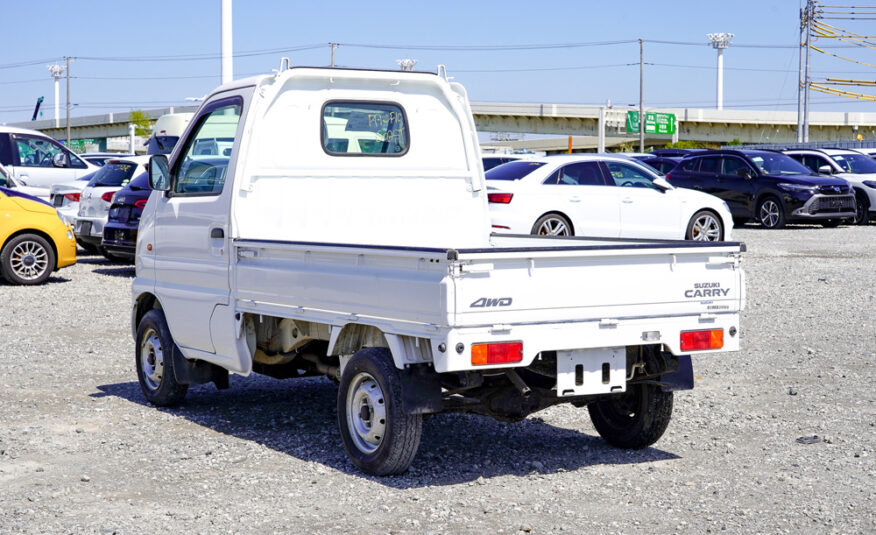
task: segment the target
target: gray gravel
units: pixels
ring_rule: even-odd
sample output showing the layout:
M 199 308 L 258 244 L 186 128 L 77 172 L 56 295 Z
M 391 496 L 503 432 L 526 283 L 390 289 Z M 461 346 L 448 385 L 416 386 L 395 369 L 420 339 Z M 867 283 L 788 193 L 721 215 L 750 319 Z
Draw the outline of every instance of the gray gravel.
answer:
M 84 255 L 76 266 L 60 271 L 43 287 L 0 286 L 0 533 L 293 533 L 710 533 L 876 533 L 876 269 L 876 228 L 802 226 L 771 232 L 750 226 L 736 233 L 750 247 L 744 261 L 748 277 L 748 304 L 741 327 L 743 351 L 711 357 L 694 357 L 697 389 L 676 394 L 675 416 L 664 438 L 643 452 L 611 449 L 597 437 L 585 410 L 556 406 L 514 425 L 476 416 L 443 415 L 427 418 L 419 454 L 408 474 L 384 479 L 362 476 L 345 457 L 336 425 L 336 386 L 324 378 L 284 382 L 262 377 L 232 378 L 232 389 L 220 393 L 208 385 L 191 389 L 184 407 L 161 411 L 145 404 L 136 381 L 129 318 L 129 288 L 134 269 Z

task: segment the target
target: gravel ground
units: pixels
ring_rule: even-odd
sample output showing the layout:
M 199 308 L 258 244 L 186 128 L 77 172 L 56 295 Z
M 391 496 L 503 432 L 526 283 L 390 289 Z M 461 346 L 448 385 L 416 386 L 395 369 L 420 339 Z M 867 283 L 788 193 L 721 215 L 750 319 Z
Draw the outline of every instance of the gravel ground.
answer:
M 324 378 L 284 382 L 262 377 L 232 378 L 232 389 L 220 393 L 211 385 L 192 388 L 183 407 L 163 411 L 145 404 L 136 381 L 129 317 L 129 290 L 134 270 L 87 255 L 40 287 L 0 286 L 3 313 L 0 340 L 0 533 L 271 533 L 644 533 L 876 533 L 876 370 L 876 227 L 827 229 L 807 225 L 771 232 L 750 226 L 736 232 L 747 245 L 748 304 L 741 326 L 743 351 L 694 359 L 697 389 L 676 394 L 674 418 L 665 436 L 651 448 L 640 451 L 613 450 L 598 437 L 585 410 L 557 406 L 513 425 L 477 416 L 443 415 L 427 418 L 418 457 L 406 475 L 381 479 L 361 475 L 346 458 L 336 425 L 336 386 Z

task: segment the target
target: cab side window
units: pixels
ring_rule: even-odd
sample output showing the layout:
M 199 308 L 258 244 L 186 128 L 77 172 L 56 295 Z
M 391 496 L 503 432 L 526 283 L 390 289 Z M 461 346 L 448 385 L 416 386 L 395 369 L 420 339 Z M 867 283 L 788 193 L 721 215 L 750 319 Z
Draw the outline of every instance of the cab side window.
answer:
M 46 139 L 37 137 L 22 135 L 23 136 L 16 135 L 14 139 L 14 146 L 13 150 L 17 152 L 20 166 L 27 167 L 53 167 L 53 159 L 55 155 L 64 152 L 63 148 L 58 144 Z
M 227 169 L 231 156 L 241 112 L 241 104 L 236 102 L 219 107 L 200 117 L 193 136 L 189 138 L 182 152 L 183 156 L 176 168 L 174 188 L 174 192 L 180 194 L 205 195 L 219 195 L 223 190 Z

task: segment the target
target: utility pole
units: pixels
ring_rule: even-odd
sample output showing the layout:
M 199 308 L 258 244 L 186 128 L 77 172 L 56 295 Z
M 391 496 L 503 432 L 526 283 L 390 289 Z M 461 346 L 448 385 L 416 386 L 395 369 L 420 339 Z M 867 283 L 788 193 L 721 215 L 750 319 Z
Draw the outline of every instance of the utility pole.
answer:
M 334 68 L 335 66 L 335 49 L 339 46 L 338 43 L 330 42 L 329 44 L 331 51 L 331 67 Z
M 232 33 L 232 0 L 221 0 L 221 82 L 223 84 L 233 81 L 233 56 Z
M 644 140 L 645 136 L 645 120 L 643 99 L 644 81 L 643 83 L 644 71 L 644 63 L 643 40 L 639 38 L 640 52 L 640 87 L 639 110 L 639 152 L 644 152 L 645 142 Z
M 54 110 L 55 128 L 59 128 L 59 82 L 66 68 L 60 65 L 57 64 L 46 66 L 54 80 Z
M 716 107 L 719 111 L 723 109 L 723 51 L 731 45 L 730 41 L 735 34 L 729 33 L 712 33 L 707 35 L 712 45 L 717 51 L 717 100 Z
M 811 27 L 812 19 L 815 13 L 814 4 L 814 0 L 807 0 L 806 6 L 805 35 L 805 59 L 804 96 L 803 138 L 803 142 L 809 142 L 809 128 L 810 124 L 809 117 L 809 97 L 811 81 L 810 74 L 810 59 L 811 37 Z
M 69 149 L 70 147 L 71 140 L 70 117 L 71 106 L 70 97 L 70 62 L 71 58 L 69 56 L 65 56 L 66 66 L 65 70 L 66 72 L 66 144 Z
M 803 48 L 805 44 L 804 32 L 806 27 L 805 22 L 805 13 L 804 8 L 800 8 L 800 38 L 799 59 L 798 82 L 798 96 L 797 119 L 797 142 L 802 143 L 804 138 L 803 127 L 803 102 L 804 72 L 804 57 Z

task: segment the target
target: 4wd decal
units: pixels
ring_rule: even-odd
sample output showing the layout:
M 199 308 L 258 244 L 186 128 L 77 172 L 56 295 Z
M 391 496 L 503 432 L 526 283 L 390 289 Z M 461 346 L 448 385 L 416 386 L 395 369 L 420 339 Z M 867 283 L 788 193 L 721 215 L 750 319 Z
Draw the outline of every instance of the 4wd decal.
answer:
M 480 308 L 502 306 L 510 306 L 512 303 L 512 298 L 508 297 L 498 298 L 490 298 L 482 297 L 471 303 L 470 308 Z
M 695 283 L 693 289 L 685 290 L 684 296 L 688 298 L 719 297 L 724 297 L 729 293 L 730 289 L 722 289 L 720 283 L 714 282 L 707 282 L 705 283 Z

